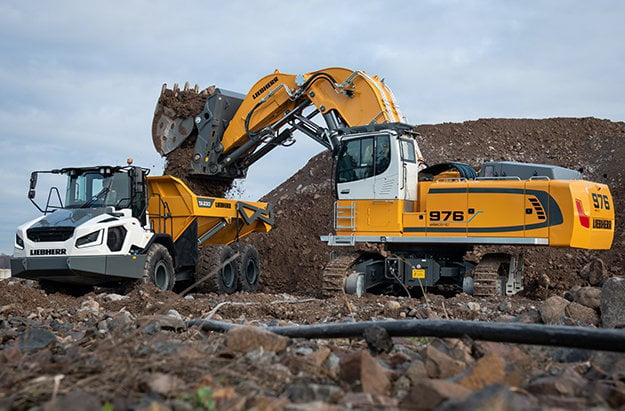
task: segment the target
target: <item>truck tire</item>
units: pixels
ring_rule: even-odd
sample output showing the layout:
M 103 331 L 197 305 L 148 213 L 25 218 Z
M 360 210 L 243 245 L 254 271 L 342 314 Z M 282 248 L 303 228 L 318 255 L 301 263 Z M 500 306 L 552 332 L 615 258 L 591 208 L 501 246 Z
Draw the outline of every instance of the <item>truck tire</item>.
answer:
M 243 291 L 250 292 L 256 292 L 258 288 L 261 270 L 258 251 L 255 247 L 249 244 L 245 244 L 240 250 L 240 256 L 238 266 L 238 274 L 239 282 Z
M 162 290 L 171 290 L 174 288 L 175 280 L 175 274 L 172 256 L 164 245 L 156 243 L 151 245 L 147 253 L 144 269 L 144 274 L 143 281 L 146 283 L 151 283 Z
M 234 255 L 234 250 L 230 247 L 226 245 L 211 245 L 203 247 L 200 251 L 194 279 L 198 283 L 195 287 L 197 291 L 205 293 L 210 292 L 215 292 L 219 294 L 231 294 L 238 290 L 239 282 L 237 274 L 238 270 L 236 260 L 231 260 Z

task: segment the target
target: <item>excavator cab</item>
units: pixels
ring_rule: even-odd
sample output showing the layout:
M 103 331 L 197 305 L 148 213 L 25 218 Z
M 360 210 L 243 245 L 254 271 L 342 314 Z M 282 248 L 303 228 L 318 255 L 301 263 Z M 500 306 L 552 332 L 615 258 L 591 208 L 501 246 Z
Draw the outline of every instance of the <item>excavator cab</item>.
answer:
M 413 132 L 411 126 L 401 123 L 390 123 L 342 129 L 338 131 L 342 134 L 340 141 L 340 146 L 336 159 L 336 173 L 335 178 L 339 200 L 395 200 L 399 199 L 407 201 L 409 206 L 416 201 L 417 189 L 417 176 L 422 163 L 422 159 L 416 139 L 417 133 Z

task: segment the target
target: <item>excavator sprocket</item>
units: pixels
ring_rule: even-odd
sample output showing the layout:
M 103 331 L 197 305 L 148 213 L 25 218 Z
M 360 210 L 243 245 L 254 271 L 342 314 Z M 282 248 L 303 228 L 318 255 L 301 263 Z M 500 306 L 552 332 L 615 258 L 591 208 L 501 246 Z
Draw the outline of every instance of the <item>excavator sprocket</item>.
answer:
M 360 254 L 354 253 L 350 254 L 342 255 L 332 260 L 327 264 L 322 273 L 322 295 L 327 298 L 343 294 L 345 280 L 351 272 L 351 268 L 358 259 Z
M 478 264 L 473 271 L 474 288 L 473 293 L 474 296 L 483 297 L 488 297 L 499 296 L 503 294 L 503 287 L 502 282 L 505 281 L 504 277 L 500 276 L 499 269 L 502 263 L 502 259 L 500 255 L 490 255 L 486 254 Z

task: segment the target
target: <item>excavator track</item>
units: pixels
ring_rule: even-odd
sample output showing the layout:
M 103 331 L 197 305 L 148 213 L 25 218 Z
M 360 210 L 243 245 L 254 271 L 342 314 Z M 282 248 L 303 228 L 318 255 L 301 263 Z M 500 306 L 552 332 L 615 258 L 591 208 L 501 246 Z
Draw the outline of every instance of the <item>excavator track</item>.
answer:
M 345 279 L 350 272 L 350 269 L 359 257 L 359 254 L 349 254 L 336 257 L 327 264 L 322 273 L 322 295 L 327 298 L 343 294 L 344 292 L 344 283 Z
M 499 268 L 502 262 L 501 256 L 493 255 L 485 255 L 476 267 L 473 272 L 474 288 L 473 295 L 480 297 L 490 297 L 502 295 L 502 279 L 499 273 Z

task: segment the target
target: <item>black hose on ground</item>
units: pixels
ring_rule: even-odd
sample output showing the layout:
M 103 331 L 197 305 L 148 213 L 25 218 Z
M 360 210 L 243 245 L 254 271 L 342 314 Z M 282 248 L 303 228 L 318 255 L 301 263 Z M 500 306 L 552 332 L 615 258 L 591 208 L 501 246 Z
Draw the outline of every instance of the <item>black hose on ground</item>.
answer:
M 262 327 L 264 329 L 277 334 L 293 338 L 338 338 L 363 337 L 364 330 L 374 327 L 384 328 L 391 337 L 424 337 L 457 338 L 468 337 L 475 340 L 564 347 L 621 352 L 625 352 L 625 330 L 570 326 L 560 326 L 537 324 L 449 320 L 384 320 L 382 321 L 371 321 L 291 326 Z M 188 326 L 200 325 L 202 330 L 224 332 L 239 325 L 213 320 L 190 320 Z

